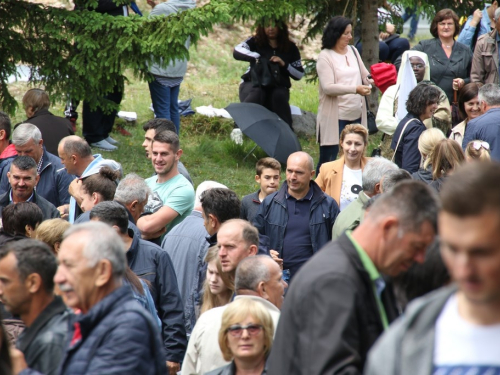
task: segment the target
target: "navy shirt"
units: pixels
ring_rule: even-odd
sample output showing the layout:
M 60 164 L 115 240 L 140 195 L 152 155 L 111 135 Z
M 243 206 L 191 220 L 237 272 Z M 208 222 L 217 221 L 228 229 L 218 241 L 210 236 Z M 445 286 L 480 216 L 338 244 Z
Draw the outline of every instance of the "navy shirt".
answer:
M 311 202 L 313 195 L 313 189 L 310 188 L 305 197 L 299 200 L 286 193 L 286 199 L 288 215 L 288 220 L 285 232 L 283 247 L 283 269 L 290 269 L 290 278 L 293 278 L 293 276 L 306 261 L 310 259 L 313 254 L 313 250 L 309 225 L 310 217 Z

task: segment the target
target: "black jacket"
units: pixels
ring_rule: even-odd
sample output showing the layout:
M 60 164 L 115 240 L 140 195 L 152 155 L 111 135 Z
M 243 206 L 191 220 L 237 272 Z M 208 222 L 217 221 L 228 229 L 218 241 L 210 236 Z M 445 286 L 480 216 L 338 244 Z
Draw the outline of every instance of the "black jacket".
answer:
M 29 118 L 24 122 L 30 123 L 38 127 L 38 128 L 42 134 L 43 143 L 47 150 L 49 152 L 54 155 L 58 155 L 58 146 L 61 139 L 70 135 L 74 135 L 70 121 L 65 118 L 53 115 L 48 109 L 43 109 L 36 112 L 33 117 Z
M 418 140 L 420 136 L 426 129 L 426 127 L 420 119 L 409 113 L 399 122 L 392 139 L 391 149 L 395 151 L 394 162 L 401 168 L 406 170 L 411 174 L 418 171 L 421 160 L 421 155 L 418 149 Z M 398 146 L 398 141 L 401 136 L 401 140 Z M 404 129 L 404 133 L 401 135 L 401 134 Z
M 60 218 L 60 213 L 53 204 L 48 201 L 42 197 L 38 195 L 36 191 L 34 191 L 32 200 L 30 202 L 34 203 L 41 209 L 43 216 L 43 221 L 50 219 L 56 218 Z M 5 193 L 0 196 L 0 219 L 2 214 L 3 208 L 10 204 L 10 189 Z
M 427 184 L 431 184 L 433 180 L 432 171 L 432 166 L 430 165 L 425 169 L 421 168 L 416 172 L 411 175 L 412 179 L 417 181 L 421 181 Z
M 160 247 L 148 241 L 143 240 L 134 234 L 134 230 L 129 229 L 129 235 L 134 238 L 132 244 L 127 253 L 127 258 L 129 266 L 136 275 L 150 282 L 151 286 L 151 293 L 160 319 L 162 323 L 162 335 L 165 352 L 165 360 L 180 363 L 184 357 L 187 345 L 182 299 L 179 292 L 175 272 L 170 257 L 167 252 Z
M 384 330 L 371 280 L 360 259 L 357 251 L 348 236 L 344 233 L 337 241 L 331 242 L 306 263 L 298 273 L 290 287 L 286 296 L 271 353 L 268 362 L 268 373 L 273 375 L 316 374 L 362 374 L 368 351 Z M 398 316 L 394 295 L 389 284 L 382 293 L 382 299 L 389 323 Z
M 52 302 L 42 311 L 30 326 L 26 328 L 20 335 L 16 343 L 16 347 L 23 352 L 26 361 L 30 369 L 36 370 L 46 375 L 55 375 L 63 357 L 70 318 L 73 314 L 65 305 L 60 296 L 56 296 Z

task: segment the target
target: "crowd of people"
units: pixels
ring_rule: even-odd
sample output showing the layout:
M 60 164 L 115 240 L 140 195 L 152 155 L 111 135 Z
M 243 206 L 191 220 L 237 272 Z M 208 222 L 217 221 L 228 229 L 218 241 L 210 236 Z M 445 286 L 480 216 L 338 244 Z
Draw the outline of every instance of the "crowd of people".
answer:
M 0 370 L 1 375 L 146 374 L 218 375 L 245 374 L 500 374 L 500 193 L 500 124 L 496 117 L 500 107 L 498 65 L 485 81 L 478 80 L 477 66 L 489 69 L 484 38 L 498 38 L 500 10 L 496 1 L 483 11 L 474 12 L 459 35 L 458 16 L 450 9 L 439 10 L 430 27 L 434 38 L 401 53 L 397 83 L 384 92 L 376 123 L 391 145 L 390 157 L 366 155 L 369 142 L 365 97 L 371 93 L 373 83 L 357 49 L 352 47 L 352 20 L 334 16 L 325 28 L 317 67 L 319 79 L 318 140 L 320 151 L 318 164 L 303 150 L 289 155 L 285 166 L 270 156 L 257 161 L 254 179 L 260 189 L 241 198 L 229 187 L 212 180 L 195 185 L 182 158 L 178 118 L 171 116 L 182 80 L 174 71 L 185 72 L 185 62 L 157 63 L 150 86 L 155 112 L 165 113 L 143 124 L 145 157 L 151 160 L 150 178 L 124 173 L 120 162 L 92 153 L 92 139 L 75 135 L 70 122 L 49 113 L 50 97 L 41 89 L 28 90 L 22 102 L 28 119 L 13 128 L 8 116 L 0 111 Z M 240 101 L 266 105 L 292 127 L 289 101 L 290 79 L 300 79 L 304 73 L 296 45 L 290 40 L 286 23 L 274 22 L 257 27 L 256 34 L 234 48 L 234 58 L 251 63 L 240 86 Z M 490 32 L 468 37 L 484 15 L 491 17 Z M 191 1 L 169 0 L 165 6 L 148 1 L 157 11 L 173 12 L 167 4 L 192 7 Z M 266 65 L 273 84 L 266 87 L 252 71 Z M 463 121 L 453 122 L 450 103 L 455 103 Z

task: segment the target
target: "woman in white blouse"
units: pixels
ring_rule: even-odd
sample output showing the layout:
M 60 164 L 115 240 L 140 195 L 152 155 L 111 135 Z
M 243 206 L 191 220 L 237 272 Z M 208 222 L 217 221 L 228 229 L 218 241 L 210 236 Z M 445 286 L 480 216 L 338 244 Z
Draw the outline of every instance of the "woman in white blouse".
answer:
M 369 73 L 362 61 L 356 49 L 349 45 L 352 35 L 352 21 L 346 17 L 334 16 L 329 22 L 324 31 L 322 39 L 322 50 L 319 54 L 316 67 L 319 79 L 319 103 L 317 121 L 317 140 L 320 145 L 320 154 L 317 171 L 323 163 L 336 160 L 339 149 L 339 135 L 347 124 L 359 123 L 367 127 L 366 108 L 366 100 L 362 97 L 370 94 L 372 81 L 368 79 Z

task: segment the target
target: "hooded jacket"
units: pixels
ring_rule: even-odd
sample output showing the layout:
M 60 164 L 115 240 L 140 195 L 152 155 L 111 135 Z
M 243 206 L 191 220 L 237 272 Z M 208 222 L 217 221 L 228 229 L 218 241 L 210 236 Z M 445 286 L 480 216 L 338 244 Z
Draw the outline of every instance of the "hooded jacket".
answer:
M 162 57 L 159 62 L 149 62 L 149 71 L 154 75 L 165 77 L 183 77 L 187 70 L 187 64 L 188 60 L 186 58 L 176 59 L 165 64 Z M 196 7 L 196 2 L 192 0 L 169 0 L 155 6 L 148 17 L 159 16 L 168 16 L 172 14 L 179 13 Z M 188 51 L 190 44 L 190 37 L 185 42 L 185 47 Z

